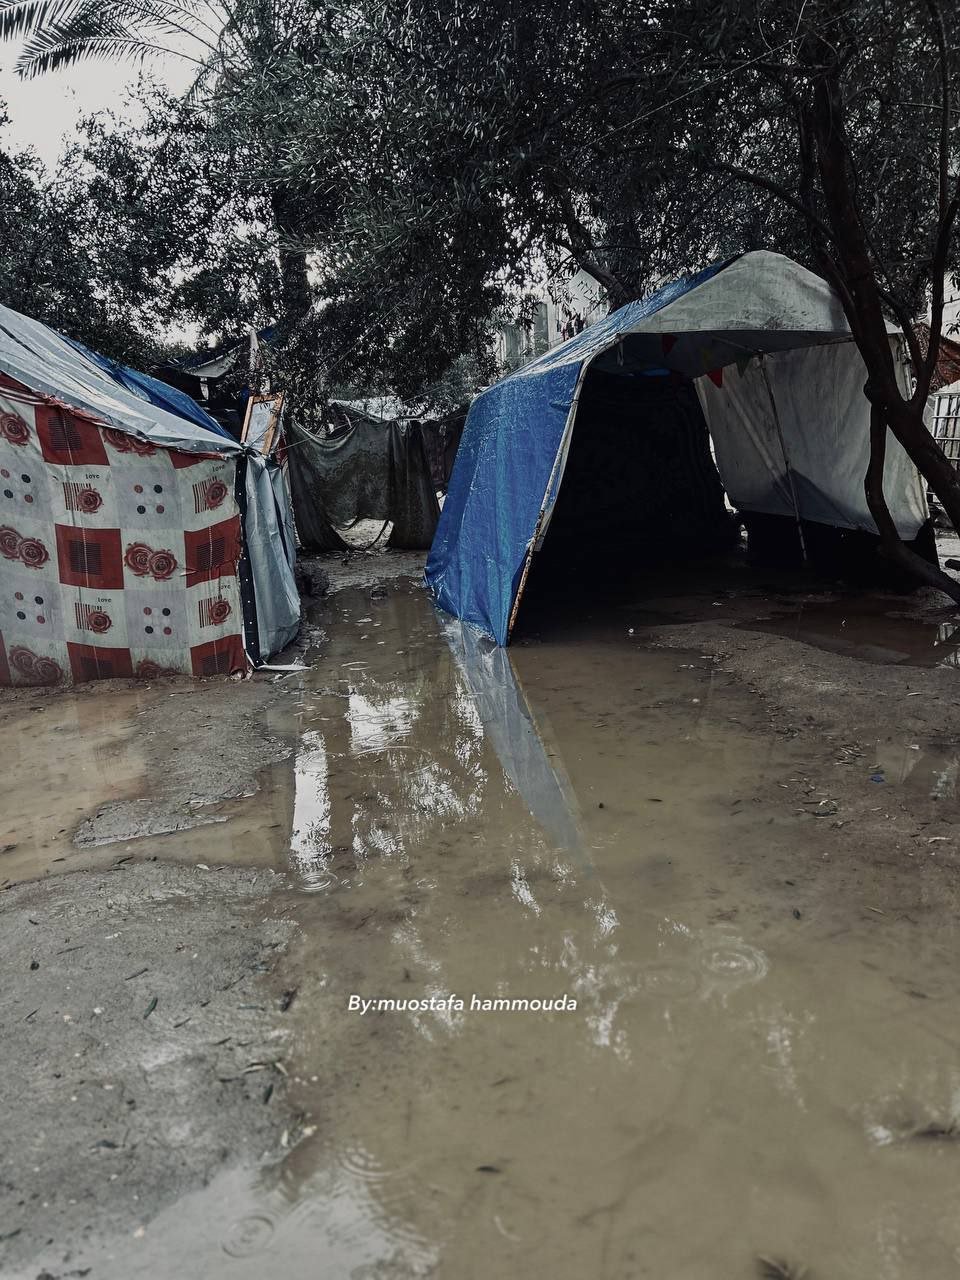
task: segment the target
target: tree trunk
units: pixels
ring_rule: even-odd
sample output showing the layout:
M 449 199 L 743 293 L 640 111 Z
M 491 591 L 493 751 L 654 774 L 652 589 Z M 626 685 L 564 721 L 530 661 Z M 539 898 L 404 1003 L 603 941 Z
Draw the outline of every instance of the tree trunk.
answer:
M 882 424 L 882 437 L 872 441 L 872 454 L 883 443 L 888 425 L 943 506 L 955 529 L 960 533 L 960 478 L 923 422 L 923 405 L 912 405 L 900 392 L 874 264 L 862 229 L 852 182 L 848 150 L 843 130 L 844 104 L 838 73 L 834 65 L 822 70 L 814 90 L 813 115 L 819 171 L 829 223 L 837 249 L 838 260 L 831 264 L 833 281 L 840 287 L 845 311 L 869 375 L 865 393 Z M 885 553 L 926 582 L 938 587 L 960 603 L 955 582 L 939 572 L 934 583 L 927 570 L 933 568 L 903 547 L 882 495 L 882 460 L 878 477 L 873 476 L 867 490 L 867 500 L 877 503 L 877 511 L 870 507 L 881 533 Z M 887 514 L 883 527 L 876 511 Z M 901 551 L 894 549 L 893 539 L 899 544 Z
M 299 236 L 299 226 L 296 210 L 296 200 L 288 187 L 275 187 L 271 195 L 271 203 L 278 235 L 281 295 L 281 314 L 278 318 L 281 342 L 286 340 L 299 322 L 310 310 L 311 296 L 305 251 L 294 247 Z
M 911 575 L 946 594 L 960 605 L 960 584 L 906 546 L 900 537 L 886 502 L 883 489 L 887 425 L 881 409 L 874 404 L 871 408 L 869 461 L 864 483 L 865 498 L 879 532 L 882 554 Z

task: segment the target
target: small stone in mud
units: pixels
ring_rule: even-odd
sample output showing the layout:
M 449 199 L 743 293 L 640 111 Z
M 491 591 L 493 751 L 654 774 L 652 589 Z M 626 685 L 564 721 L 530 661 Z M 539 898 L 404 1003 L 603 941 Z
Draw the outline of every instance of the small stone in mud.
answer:
M 304 562 L 298 562 L 295 569 L 295 577 L 299 591 L 303 595 L 314 597 L 321 597 L 328 594 L 330 583 L 329 576 L 320 566 Z
M 917 1139 L 934 1140 L 957 1140 L 960 1136 L 960 1127 L 951 1122 L 946 1125 L 934 1124 L 929 1125 L 914 1132 L 912 1136 Z

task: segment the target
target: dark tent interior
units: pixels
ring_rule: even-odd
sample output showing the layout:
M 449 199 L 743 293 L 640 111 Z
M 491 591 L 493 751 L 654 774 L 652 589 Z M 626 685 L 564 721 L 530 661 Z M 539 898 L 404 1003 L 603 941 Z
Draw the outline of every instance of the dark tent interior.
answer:
M 598 595 L 642 593 L 645 580 L 662 587 L 663 574 L 711 561 L 770 570 L 799 570 L 823 583 L 840 581 L 903 591 L 917 585 L 880 557 L 875 534 L 803 520 L 803 545 L 795 518 L 732 510 L 725 503 L 723 482 L 714 461 L 707 425 L 692 381 L 675 374 L 644 374 L 591 368 L 584 380 L 560 490 L 543 542 L 532 559 L 519 616 L 521 630 L 561 596 L 569 603 L 571 591 L 585 602 Z M 933 530 L 929 522 L 909 545 L 936 564 Z

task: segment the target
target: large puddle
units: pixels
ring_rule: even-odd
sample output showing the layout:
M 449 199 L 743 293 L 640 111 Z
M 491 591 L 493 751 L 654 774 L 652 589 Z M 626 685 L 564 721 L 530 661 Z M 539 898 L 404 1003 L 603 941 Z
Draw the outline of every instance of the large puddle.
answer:
M 261 793 L 217 810 L 225 820 L 151 842 L 170 856 L 291 868 L 300 887 L 285 902 L 302 927 L 294 1040 L 286 1061 L 294 1100 L 310 1112 L 315 1131 L 272 1171 L 233 1169 L 155 1218 L 136 1238 L 103 1242 L 94 1277 L 259 1278 L 270 1272 L 335 1280 L 664 1278 L 686 1280 L 809 1274 L 810 1280 L 946 1280 L 959 1272 L 960 1036 L 955 1019 L 957 942 L 953 926 L 919 921 L 928 887 L 921 867 L 910 882 L 884 865 L 844 879 L 830 863 L 830 820 L 799 811 L 778 785 L 800 776 L 820 744 L 774 735 L 760 707 L 705 656 L 644 650 L 621 628 L 591 628 L 503 653 L 440 620 L 415 584 L 393 583 L 380 598 L 365 587 L 338 592 L 316 611 L 328 635 L 279 711 L 297 750 L 265 773 Z M 99 803 L 145 794 L 136 733 L 138 694 L 108 694 L 79 722 L 70 696 L 33 717 L 60 716 L 61 757 L 54 764 L 29 746 L 13 770 L 23 789 L 39 776 L 58 796 L 54 818 L 24 801 L 13 816 L 20 869 L 69 847 L 69 822 Z M 471 1000 L 576 1001 L 575 1010 L 471 1008 Z M 383 1012 L 351 1010 L 351 996 L 408 1003 Z

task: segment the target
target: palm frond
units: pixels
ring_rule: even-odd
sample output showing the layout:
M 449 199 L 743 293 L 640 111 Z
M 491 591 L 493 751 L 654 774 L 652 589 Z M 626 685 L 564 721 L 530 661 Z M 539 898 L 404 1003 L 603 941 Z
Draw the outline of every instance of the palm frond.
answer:
M 141 61 L 150 56 L 167 55 L 170 51 L 162 46 L 131 37 L 121 39 L 105 38 L 58 46 L 28 62 L 23 58 L 17 62 L 18 73 L 27 78 L 89 60 L 101 60 L 120 61 L 126 60 Z
M 86 0 L 0 0 L 0 39 L 9 39 L 26 35 L 51 23 L 60 23 L 72 19 L 76 11 L 87 7 Z
M 88 58 L 142 58 L 159 53 L 174 53 L 191 61 L 200 61 L 169 45 L 179 37 L 190 36 L 211 51 L 214 47 L 202 33 L 219 34 L 201 16 L 199 10 L 209 10 L 208 0 L 0 0 L 0 38 L 27 37 L 15 68 L 24 79 Z

